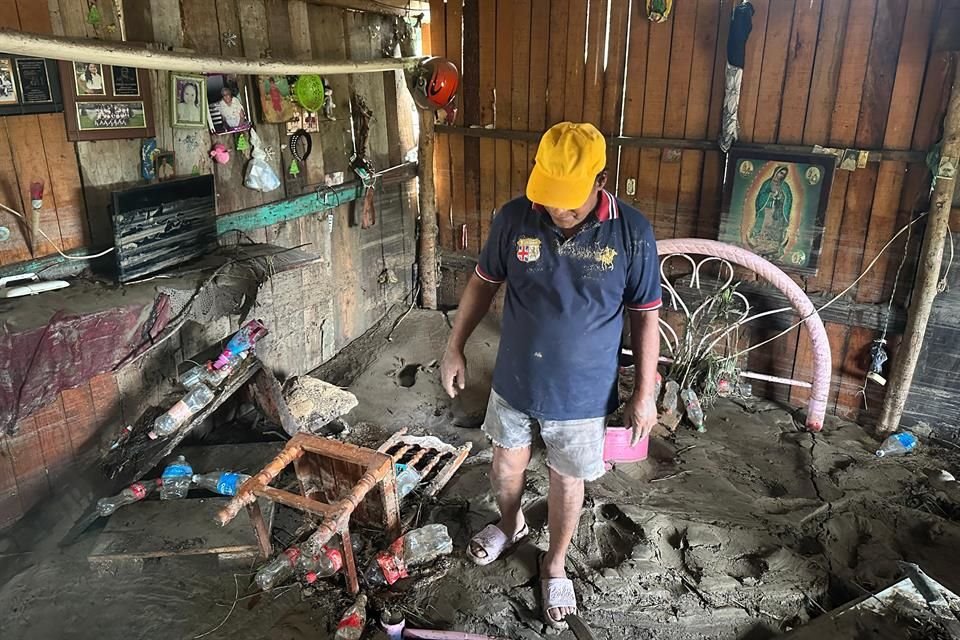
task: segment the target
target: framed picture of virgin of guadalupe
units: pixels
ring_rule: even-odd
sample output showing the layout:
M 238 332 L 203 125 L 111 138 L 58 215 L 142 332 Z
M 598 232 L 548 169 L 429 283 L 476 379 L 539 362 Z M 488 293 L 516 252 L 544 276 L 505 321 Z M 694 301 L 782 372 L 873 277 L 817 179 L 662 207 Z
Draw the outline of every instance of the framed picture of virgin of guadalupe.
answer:
M 719 240 L 745 248 L 765 258 L 786 271 L 809 275 L 817 273 L 826 213 L 836 158 L 832 155 L 816 154 L 787 154 L 736 148 L 729 152 L 719 236 Z

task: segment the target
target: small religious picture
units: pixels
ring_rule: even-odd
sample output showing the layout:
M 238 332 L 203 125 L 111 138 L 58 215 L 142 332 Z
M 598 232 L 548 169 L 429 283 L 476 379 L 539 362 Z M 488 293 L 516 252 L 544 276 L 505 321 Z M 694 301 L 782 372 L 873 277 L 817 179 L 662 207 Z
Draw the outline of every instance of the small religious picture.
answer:
M 787 271 L 815 274 L 817 270 L 825 217 L 836 158 L 819 154 L 783 154 L 735 149 L 730 152 L 719 240 L 750 250 Z
M 180 128 L 203 128 L 207 126 L 206 117 L 206 109 L 207 93 L 205 77 L 172 73 L 171 78 L 172 126 Z
M 95 63 L 74 62 L 73 64 L 77 96 L 101 96 L 105 95 L 105 91 L 102 65 Z
M 83 131 L 90 131 L 108 129 L 141 129 L 145 127 L 145 108 L 142 102 L 79 102 L 75 104 L 78 121 L 78 130 Z
M 162 151 L 155 154 L 155 170 L 156 176 L 159 181 L 164 181 L 169 180 L 175 177 L 175 153 L 172 151 Z
M 271 123 L 283 123 L 289 121 L 297 116 L 298 107 L 291 96 L 292 83 L 287 76 L 281 75 L 279 76 L 261 76 L 257 78 L 262 113 L 264 122 Z
M 207 74 L 208 123 L 212 133 L 221 134 L 243 131 L 250 129 L 251 125 L 248 112 L 243 102 L 238 82 L 236 76 L 232 74 Z
M 139 97 L 140 92 L 137 69 L 133 67 L 121 66 L 115 66 L 110 68 L 112 73 L 113 95 L 117 96 L 134 97 Z
M 18 92 L 17 90 L 15 72 L 12 59 L 8 58 L 0 58 L 0 105 L 18 104 Z
M 53 101 L 50 79 L 48 75 L 47 66 L 44 60 L 39 58 L 16 58 L 17 75 L 19 79 L 20 99 L 23 104 L 31 104 L 48 103 Z

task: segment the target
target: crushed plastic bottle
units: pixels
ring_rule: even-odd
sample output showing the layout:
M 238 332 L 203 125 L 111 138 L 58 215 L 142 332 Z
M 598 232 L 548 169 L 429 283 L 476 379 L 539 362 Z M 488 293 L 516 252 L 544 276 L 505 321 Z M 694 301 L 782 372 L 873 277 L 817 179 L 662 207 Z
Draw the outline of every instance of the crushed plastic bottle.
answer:
M 408 569 L 429 563 L 438 557 L 452 553 L 453 543 L 445 525 L 439 524 L 433 524 L 410 531 L 393 542 L 388 549 L 378 554 L 367 568 L 364 577 L 369 584 L 381 586 L 391 585 L 408 575 Z
M 197 486 L 222 495 L 229 496 L 234 496 L 239 488 L 250 476 L 242 473 L 226 472 L 213 472 L 204 474 L 194 474 L 192 478 L 193 483 Z
M 686 388 L 680 392 L 680 396 L 685 405 L 687 417 L 696 429 L 697 431 L 702 433 L 706 431 L 704 424 L 704 413 L 700 404 L 696 393 L 691 388 Z
M 191 484 L 193 473 L 192 467 L 182 454 L 164 469 L 161 477 L 160 496 L 161 500 L 181 499 L 187 496 Z
M 214 392 L 204 384 L 198 384 L 179 401 L 165 413 L 158 417 L 154 422 L 153 428 L 147 435 L 152 439 L 169 435 L 176 431 L 195 414 L 199 412 L 214 399 Z
M 396 480 L 398 496 L 401 500 L 415 489 L 423 478 L 420 473 L 413 465 L 398 465 Z
M 178 378 L 178 383 L 183 387 L 188 390 L 192 389 L 203 382 L 207 374 L 207 365 L 195 365 L 182 374 Z
M 915 449 L 918 443 L 917 439 L 912 433 L 906 432 L 891 434 L 881 445 L 876 452 L 876 457 L 882 457 L 900 455 L 908 453 Z
M 669 415 L 675 414 L 678 410 L 678 398 L 679 386 L 677 382 L 673 380 L 668 380 L 663 387 L 665 388 L 662 401 L 661 408 L 664 414 Z
M 263 590 L 268 590 L 283 583 L 297 573 L 303 576 L 305 581 L 311 584 L 321 578 L 335 575 L 343 566 L 343 559 L 341 551 L 337 547 L 324 546 L 315 554 L 307 553 L 301 546 L 293 545 L 276 556 L 261 568 L 255 576 L 256 583 Z
M 238 332 L 233 335 L 221 354 L 212 364 L 213 370 L 219 370 L 228 365 L 231 356 L 235 356 L 252 349 L 258 340 L 267 335 L 268 331 L 260 320 L 251 320 L 244 325 Z
M 160 487 L 162 480 L 159 478 L 134 483 L 124 489 L 115 496 L 100 498 L 97 503 L 97 512 L 99 516 L 104 517 L 112 514 L 120 507 L 142 500 L 148 495 Z
M 367 598 L 365 594 L 360 594 L 354 604 L 345 611 L 339 622 L 335 633 L 334 640 L 359 640 L 363 634 L 366 624 L 366 612 Z

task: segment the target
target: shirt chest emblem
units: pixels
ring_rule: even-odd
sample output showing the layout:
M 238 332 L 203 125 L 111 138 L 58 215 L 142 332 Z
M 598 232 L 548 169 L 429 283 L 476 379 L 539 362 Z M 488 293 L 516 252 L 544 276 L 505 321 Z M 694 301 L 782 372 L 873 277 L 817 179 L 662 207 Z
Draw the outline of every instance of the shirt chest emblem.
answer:
M 520 262 L 529 263 L 537 261 L 541 255 L 541 240 L 537 238 L 525 237 L 520 237 L 516 243 L 516 257 Z

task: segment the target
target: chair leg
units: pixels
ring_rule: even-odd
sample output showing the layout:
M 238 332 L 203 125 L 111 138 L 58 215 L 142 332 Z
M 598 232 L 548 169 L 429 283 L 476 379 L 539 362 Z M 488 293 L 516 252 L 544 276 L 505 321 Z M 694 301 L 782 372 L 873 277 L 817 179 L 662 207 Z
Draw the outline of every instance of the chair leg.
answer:
M 351 594 L 355 595 L 359 593 L 359 586 L 357 569 L 353 552 L 350 533 L 348 527 L 344 527 L 340 532 L 342 550 L 348 588 Z
M 246 506 L 249 517 L 253 525 L 259 546 L 261 555 L 263 559 L 269 558 L 272 554 L 271 536 L 263 517 L 259 504 L 256 501 Z

